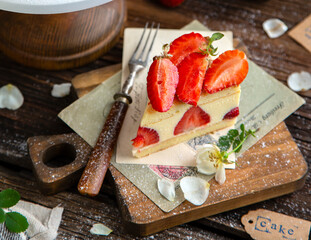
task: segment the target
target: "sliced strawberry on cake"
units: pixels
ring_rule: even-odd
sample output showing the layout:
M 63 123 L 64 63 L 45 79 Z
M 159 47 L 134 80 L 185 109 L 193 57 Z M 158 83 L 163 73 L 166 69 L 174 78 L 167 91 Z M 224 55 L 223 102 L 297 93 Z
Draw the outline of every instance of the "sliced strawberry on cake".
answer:
M 148 90 L 148 96 L 151 102 L 147 106 L 141 121 L 137 136 L 133 141 L 133 155 L 137 157 L 142 157 L 196 137 L 234 125 L 239 114 L 240 83 L 244 80 L 248 71 L 248 64 L 244 53 L 238 50 L 228 51 L 222 54 L 210 64 L 208 59 L 208 55 L 214 55 L 217 49 L 212 46 L 211 42 L 218 39 L 221 34 L 214 35 L 210 38 L 205 38 L 208 42 L 198 44 L 195 40 L 195 47 L 191 44 L 193 41 L 183 46 L 184 50 L 176 50 L 177 43 L 188 37 L 184 35 L 172 42 L 170 51 L 172 55 L 170 63 L 164 69 L 172 63 L 176 64 L 178 68 L 178 86 L 175 81 L 167 79 L 161 77 L 159 83 L 152 82 L 157 86 Z M 170 86 L 177 85 L 176 95 L 170 108 L 160 112 L 157 105 L 162 105 L 162 101 L 161 97 L 154 98 L 153 95 L 157 95 L 158 86 L 162 84 L 162 80 L 166 84 L 172 81 Z M 141 139 L 141 129 L 149 129 L 158 136 L 157 141 L 152 143 Z M 173 90 L 169 90 L 169 102 L 171 99 Z M 156 75 L 157 76 L 162 76 L 161 69 Z M 201 44 L 205 45 L 205 50 L 201 48 Z M 207 56 L 207 61 L 203 58 Z M 193 49 L 199 48 L 199 51 Z M 181 42 L 178 46 L 182 46 Z M 193 33 L 190 34 L 197 36 Z
M 159 142 L 159 136 L 157 132 L 153 129 L 148 128 L 144 127 L 139 127 L 138 130 L 136 138 L 132 139 L 133 144 L 132 145 L 136 148 L 141 148 Z
M 173 103 L 174 98 L 179 77 L 178 76 L 178 69 L 169 59 L 165 57 L 156 57 L 150 67 L 147 78 L 147 91 L 150 102 L 152 106 L 156 111 L 161 112 L 165 112 L 169 110 Z
M 207 39 L 202 36 L 201 34 L 192 32 L 193 33 L 185 34 L 176 39 L 170 44 L 170 48 L 168 52 L 169 55 L 171 55 L 170 61 L 177 66 L 181 63 L 182 60 L 190 54 L 194 52 L 200 52 L 200 49 L 206 49 L 208 43 Z
M 178 67 L 179 77 L 179 81 L 177 87 L 176 94 L 179 100 L 186 103 L 196 106 L 199 99 L 201 95 L 202 86 L 205 75 L 209 62 L 209 60 L 206 54 L 194 52 L 190 54 L 180 63 Z
M 245 53 L 241 51 L 237 50 L 229 50 L 220 55 L 218 58 L 213 61 L 209 69 L 207 70 L 204 82 L 204 90 L 210 93 L 214 93 L 222 90 L 229 87 L 234 86 L 238 86 L 245 78 L 248 72 L 248 64 Z
M 210 116 L 199 107 L 198 106 L 194 106 L 190 108 L 190 109 L 186 111 L 181 119 L 176 126 L 174 130 L 174 135 L 176 135 L 191 131 L 192 130 L 207 124 L 210 122 Z

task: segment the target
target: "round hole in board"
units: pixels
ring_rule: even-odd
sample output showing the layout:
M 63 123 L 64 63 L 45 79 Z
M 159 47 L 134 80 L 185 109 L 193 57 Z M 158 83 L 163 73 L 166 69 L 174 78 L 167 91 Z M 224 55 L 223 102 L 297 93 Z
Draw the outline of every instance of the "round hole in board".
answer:
M 43 155 L 43 163 L 49 167 L 56 168 L 61 167 L 67 165 L 71 163 L 75 160 L 76 156 L 76 152 L 75 148 L 72 144 L 66 143 L 59 143 L 61 144 L 56 144 L 52 146 L 45 151 Z
M 252 224 L 253 222 L 254 221 L 250 219 L 248 222 L 248 223 Z

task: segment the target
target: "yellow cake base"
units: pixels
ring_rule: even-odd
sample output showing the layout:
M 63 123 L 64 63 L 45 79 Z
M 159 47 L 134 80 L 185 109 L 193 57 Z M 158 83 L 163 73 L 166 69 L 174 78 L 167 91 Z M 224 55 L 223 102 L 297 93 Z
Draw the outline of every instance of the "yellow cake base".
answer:
M 185 142 L 195 137 L 202 136 L 212 132 L 220 130 L 224 128 L 229 127 L 234 125 L 236 121 L 236 117 L 235 119 L 225 120 L 222 121 L 209 126 L 208 127 L 204 126 L 195 129 L 189 132 L 184 133 L 177 136 L 173 138 L 168 139 L 158 143 L 150 145 L 140 149 L 133 149 L 132 154 L 133 152 L 133 156 L 140 158 L 159 151 L 163 150 L 172 146 L 180 143 Z

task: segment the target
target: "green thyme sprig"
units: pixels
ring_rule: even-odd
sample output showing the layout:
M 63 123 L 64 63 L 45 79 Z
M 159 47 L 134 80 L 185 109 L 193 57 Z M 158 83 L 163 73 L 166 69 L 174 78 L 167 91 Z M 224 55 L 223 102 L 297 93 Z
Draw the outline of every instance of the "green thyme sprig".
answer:
M 29 225 L 27 220 L 26 217 L 21 214 L 17 212 L 6 212 L 2 209 L 5 208 L 9 208 L 17 204 L 20 199 L 20 194 L 15 190 L 11 189 L 7 189 L 0 192 L 0 223 L 5 223 L 6 226 L 9 231 L 14 233 L 18 233 L 23 232 L 27 229 Z
M 219 40 L 224 36 L 223 34 L 218 32 L 219 33 L 214 33 L 209 40 L 207 47 L 207 49 L 208 53 L 212 56 L 216 56 L 217 55 L 216 52 L 218 49 L 218 47 L 214 48 L 214 46 L 212 44 L 214 41 Z
M 256 131 L 252 130 L 245 130 L 245 128 L 244 124 L 241 124 L 239 129 L 232 129 L 228 131 L 227 135 L 223 136 L 220 137 L 217 144 L 221 152 L 220 153 L 222 160 L 222 162 L 227 164 L 232 162 L 228 162 L 228 156 L 233 153 L 238 153 L 241 149 L 243 144 L 248 137 L 251 136 L 255 137 L 255 135 L 254 135 Z M 227 152 L 230 148 L 231 146 L 232 148 L 231 152 Z
M 206 37 L 206 39 L 208 42 L 206 49 L 200 49 L 200 51 L 204 54 L 208 54 L 212 56 L 216 56 L 217 55 L 216 51 L 218 50 L 218 47 L 215 48 L 212 44 L 214 41 L 219 40 L 224 36 L 222 33 L 217 32 L 217 33 L 212 34 L 212 36 L 210 37 Z

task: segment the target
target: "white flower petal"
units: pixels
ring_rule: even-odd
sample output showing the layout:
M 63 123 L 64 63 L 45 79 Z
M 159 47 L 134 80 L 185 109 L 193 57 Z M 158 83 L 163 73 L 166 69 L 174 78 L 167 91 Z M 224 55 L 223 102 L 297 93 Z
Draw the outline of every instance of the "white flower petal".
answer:
M 306 91 L 310 89 L 311 87 L 311 74 L 307 72 L 303 71 L 299 72 L 301 73 L 295 72 L 291 74 L 290 74 L 287 80 L 288 86 L 294 91 Z
M 226 178 L 225 171 L 225 167 L 223 163 L 220 163 L 218 166 L 215 176 L 215 180 L 220 184 L 223 184 L 225 182 Z
M 170 201 L 174 201 L 175 197 L 175 190 L 174 183 L 170 181 L 163 178 L 164 179 L 158 179 L 158 189 L 161 194 L 167 199 Z
M 198 146 L 197 148 L 196 161 L 198 172 L 202 173 L 203 174 L 210 175 L 215 174 L 216 170 L 217 170 L 216 165 L 220 151 L 218 147 L 216 145 L 208 144 L 204 144 L 206 145 Z
M 0 108 L 6 108 L 11 110 L 15 110 L 19 108 L 23 105 L 24 99 L 23 95 L 17 87 L 11 84 L 8 84 L 0 88 Z
M 207 197 L 208 197 L 210 184 L 206 181 L 200 178 L 196 177 L 189 176 L 181 179 L 180 184 L 181 190 L 183 191 L 185 199 L 195 205 L 201 205 L 206 201 Z
M 279 37 L 285 33 L 288 29 L 288 28 L 285 23 L 280 20 L 281 19 L 271 18 L 273 19 L 269 19 L 265 21 L 264 20 L 263 27 L 264 30 L 270 38 L 275 38 Z
M 94 224 L 90 230 L 90 231 L 92 234 L 101 235 L 108 236 L 112 231 L 111 229 L 102 224 L 98 223 L 96 224 Z
M 64 97 L 68 95 L 69 95 L 71 86 L 71 83 L 64 83 L 60 84 L 55 84 L 54 83 L 53 88 L 51 92 L 51 95 L 54 97 Z

